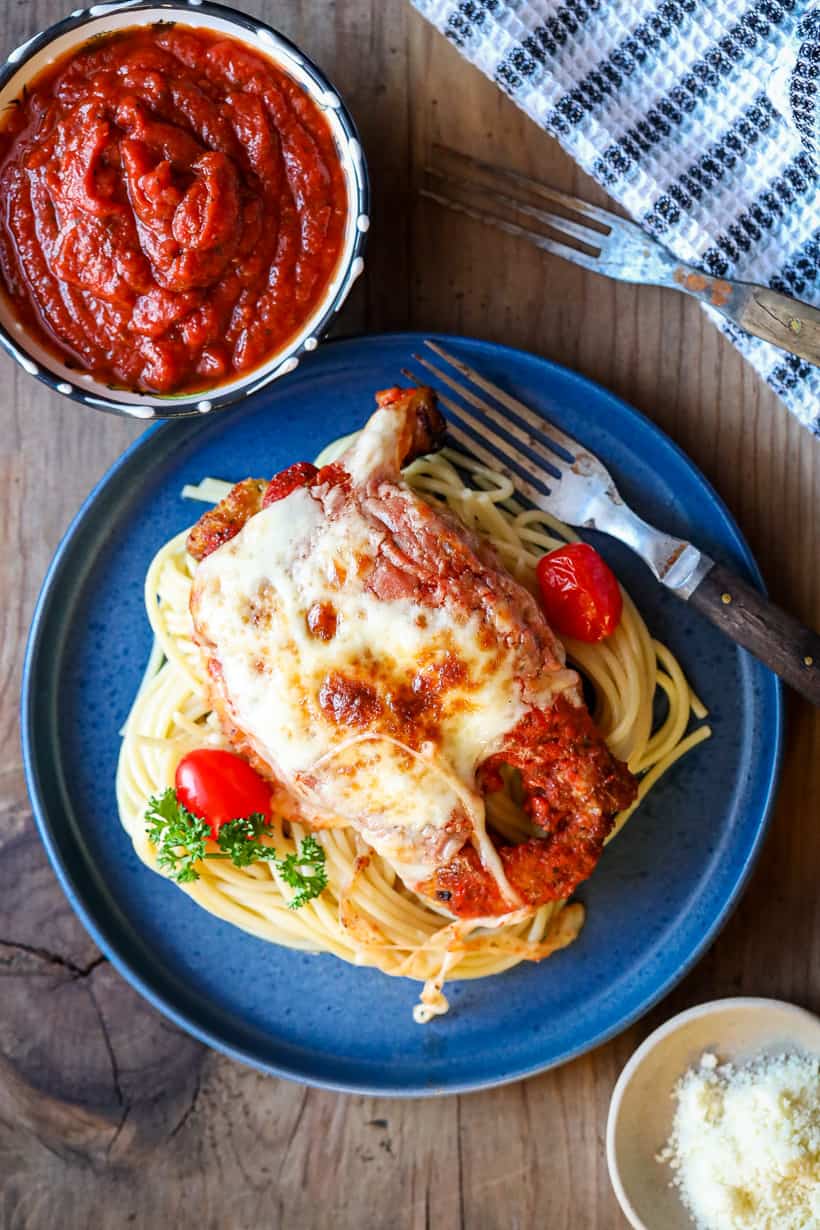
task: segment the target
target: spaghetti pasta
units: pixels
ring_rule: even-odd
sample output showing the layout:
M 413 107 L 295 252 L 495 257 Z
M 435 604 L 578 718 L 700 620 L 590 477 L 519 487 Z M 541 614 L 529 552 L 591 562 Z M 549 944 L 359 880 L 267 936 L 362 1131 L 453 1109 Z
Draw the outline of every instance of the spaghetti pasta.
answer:
M 297 911 L 288 909 L 288 896 L 275 862 L 266 861 L 239 868 L 224 860 L 203 862 L 198 880 L 180 885 L 201 907 L 267 941 L 307 951 L 330 953 L 346 961 L 425 983 L 413 1014 L 420 1023 L 448 1010 L 442 987 L 447 978 L 478 978 L 497 974 L 525 960 L 538 961 L 575 940 L 585 915 L 579 903 L 555 902 L 508 917 L 493 927 L 449 918 L 406 888 L 391 868 L 349 828 L 331 828 L 318 834 L 325 853 L 328 888 Z M 156 852 L 146 835 L 146 802 L 173 784 L 175 768 L 183 755 L 198 747 L 229 747 L 207 698 L 203 667 L 188 608 L 193 564 L 186 552 L 187 530 L 165 543 L 151 563 L 145 581 L 146 608 L 155 639 L 145 676 L 125 725 L 117 778 L 119 814 L 140 858 L 156 871 Z M 652 638 L 636 606 L 624 592 L 622 619 L 607 641 L 587 645 L 565 638 L 568 659 L 586 677 L 595 695 L 593 715 L 611 749 L 640 779 L 636 803 L 617 817 L 611 840 L 668 767 L 711 734 L 705 711 L 668 648 Z M 508 478 L 446 448 L 439 454 L 418 459 L 404 471 L 407 481 L 423 499 L 447 506 L 469 528 L 490 541 L 513 577 L 535 592 L 535 567 L 542 554 L 578 536 L 544 512 L 523 507 Z M 503 790 L 487 796 L 488 823 L 508 842 L 520 841 L 535 833 L 517 797 L 516 774 L 509 773 Z M 310 830 L 296 821 L 274 817 L 271 834 L 278 850 L 293 852 Z M 212 503 L 220 499 L 231 485 L 209 478 L 182 494 Z M 322 465 L 339 455 L 351 440 L 336 441 L 316 460 Z M 665 698 L 665 713 L 660 723 L 653 720 L 658 695 Z

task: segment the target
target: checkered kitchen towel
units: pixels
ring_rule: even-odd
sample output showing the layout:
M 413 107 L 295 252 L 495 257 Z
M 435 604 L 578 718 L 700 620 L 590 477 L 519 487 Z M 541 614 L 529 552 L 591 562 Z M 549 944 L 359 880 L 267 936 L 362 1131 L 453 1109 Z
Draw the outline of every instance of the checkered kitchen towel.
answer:
M 796 128 L 774 107 L 765 87 L 794 48 L 785 94 L 805 116 L 814 94 L 815 69 L 820 84 L 820 42 L 805 38 L 812 3 L 785 0 L 412 0 L 413 4 L 537 123 L 553 134 L 586 171 L 680 257 L 713 273 L 764 283 L 820 306 L 820 170 Z M 747 335 L 705 307 L 803 424 L 820 436 L 820 369 Z

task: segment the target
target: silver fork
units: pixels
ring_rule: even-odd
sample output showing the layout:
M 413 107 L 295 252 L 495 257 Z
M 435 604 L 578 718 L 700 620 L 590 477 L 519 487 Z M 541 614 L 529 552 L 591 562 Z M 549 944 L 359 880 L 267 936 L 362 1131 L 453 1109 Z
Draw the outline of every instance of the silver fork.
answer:
M 512 170 L 498 167 L 438 145 L 435 150 L 444 161 L 470 172 L 467 178 L 442 166 L 427 166 L 426 173 L 441 189 L 421 188 L 421 195 L 447 208 L 496 227 L 509 234 L 526 239 L 540 249 L 610 278 L 631 283 L 665 286 L 688 294 L 710 305 L 746 331 L 814 363 L 820 363 L 820 311 L 807 304 L 760 285 L 713 277 L 677 259 L 665 246 L 634 223 Z M 474 203 L 474 195 L 547 227 L 563 239 L 559 240 Z M 523 192 L 575 213 L 577 221 L 524 199 Z
M 610 473 L 597 457 L 576 440 L 430 339 L 424 344 L 452 370 L 446 370 L 423 355 L 412 356 L 439 383 L 459 394 L 459 402 L 439 391 L 439 398 L 447 413 L 449 433 L 455 442 L 480 462 L 507 475 L 522 494 L 536 506 L 570 525 L 602 531 L 624 543 L 641 557 L 658 580 L 680 598 L 689 602 L 730 638 L 747 649 L 815 705 L 820 705 L 820 637 L 764 598 L 758 591 L 688 542 L 663 533 L 642 519 L 623 500 Z M 417 383 L 427 383 L 410 371 L 403 373 Z

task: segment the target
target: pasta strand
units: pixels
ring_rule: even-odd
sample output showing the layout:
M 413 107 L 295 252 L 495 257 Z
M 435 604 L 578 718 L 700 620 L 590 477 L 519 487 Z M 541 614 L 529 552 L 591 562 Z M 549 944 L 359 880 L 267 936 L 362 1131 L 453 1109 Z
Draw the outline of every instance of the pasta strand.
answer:
M 314 834 L 325 849 L 328 888 L 294 913 L 273 865 L 267 862 L 240 869 L 222 860 L 201 864 L 199 880 L 179 886 L 206 910 L 267 941 L 302 950 L 328 952 L 352 964 L 374 966 L 387 974 L 412 978 L 425 984 L 413 1016 L 421 1023 L 447 1010 L 444 980 L 489 977 L 526 960 L 539 961 L 574 940 L 583 924 L 582 906 L 552 902 L 517 920 L 483 929 L 441 914 L 403 886 L 391 867 L 361 843 L 352 829 L 334 828 Z M 118 812 L 139 856 L 156 871 L 155 852 L 147 838 L 144 817 L 148 799 L 172 785 L 176 765 L 185 753 L 199 746 L 230 747 L 214 715 L 210 713 L 188 605 L 192 575 L 183 532 L 162 547 L 148 569 L 145 585 L 146 607 L 156 641 L 125 727 L 117 777 Z M 595 694 L 594 715 L 612 750 L 640 777 L 638 800 L 615 820 L 611 840 L 660 777 L 681 757 L 711 735 L 708 725 L 691 726 L 707 714 L 668 648 L 652 638 L 632 599 L 625 593 L 621 623 L 604 644 L 566 643 L 569 661 L 587 677 Z M 541 554 L 578 536 L 544 512 L 522 507 L 509 480 L 448 449 L 436 456 L 420 458 L 404 474 L 410 484 L 425 500 L 454 512 L 467 526 L 491 541 L 514 577 L 536 592 L 535 565 Z M 515 779 L 511 774 L 506 792 L 488 797 L 488 818 L 505 840 L 520 841 L 534 833 L 528 818 L 515 798 Z M 229 488 L 219 480 L 209 478 L 185 492 L 191 498 L 216 501 Z M 308 830 L 292 823 L 290 840 L 277 828 L 276 847 L 292 848 Z M 666 716 L 652 729 L 656 695 L 665 697 Z M 321 464 L 338 455 L 347 440 L 327 449 L 318 460 Z

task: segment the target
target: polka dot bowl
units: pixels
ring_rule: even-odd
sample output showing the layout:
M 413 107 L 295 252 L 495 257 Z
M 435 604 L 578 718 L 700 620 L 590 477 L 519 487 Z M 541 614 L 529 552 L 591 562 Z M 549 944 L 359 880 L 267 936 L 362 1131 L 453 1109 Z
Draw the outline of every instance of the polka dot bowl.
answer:
M 363 255 L 369 224 L 369 184 L 366 164 L 355 123 L 333 85 L 302 51 L 270 26 L 236 10 L 204 0 L 184 0 L 174 3 L 146 0 L 115 0 L 79 9 L 10 52 L 0 73 L 0 116 L 24 91 L 25 86 L 57 59 L 85 45 L 90 39 L 136 26 L 173 21 L 183 25 L 224 34 L 248 44 L 296 81 L 322 110 L 331 130 L 347 186 L 348 210 L 340 260 L 324 294 L 298 332 L 263 364 L 214 389 L 177 395 L 153 394 L 113 387 L 68 366 L 38 342 L 16 318 L 9 302 L 0 294 L 0 344 L 26 372 L 50 386 L 59 395 L 97 409 L 146 420 L 182 417 L 218 411 L 252 394 L 295 369 L 303 355 L 316 349 L 364 268 Z

